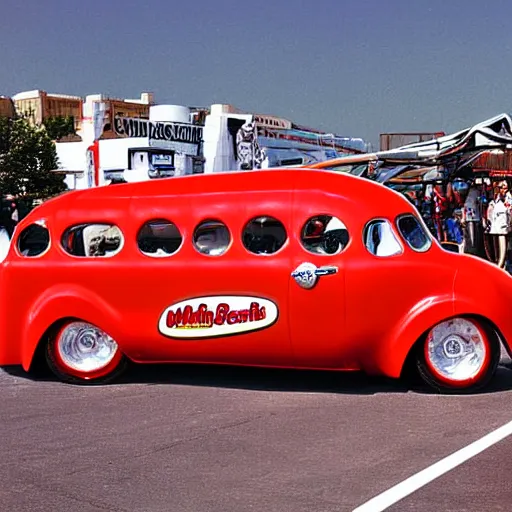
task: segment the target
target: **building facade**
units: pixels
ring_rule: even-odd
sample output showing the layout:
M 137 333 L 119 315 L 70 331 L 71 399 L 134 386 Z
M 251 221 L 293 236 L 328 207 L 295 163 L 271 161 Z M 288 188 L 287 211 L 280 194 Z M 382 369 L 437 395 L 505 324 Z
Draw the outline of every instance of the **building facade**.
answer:
M 363 139 L 341 136 L 298 125 L 287 119 L 272 115 L 245 112 L 229 104 L 218 104 L 210 106 L 210 114 L 205 118 L 204 142 L 205 172 L 221 172 L 241 169 L 304 165 L 345 155 L 367 152 L 369 146 Z
M 10 118 L 14 117 L 15 113 L 14 103 L 13 102 L 11 98 L 3 96 L 0 96 L 0 117 L 4 117 Z
M 12 99 L 0 98 L 0 115 L 12 116 L 14 112 L 27 117 L 33 125 L 42 125 L 48 119 L 57 117 L 72 118 L 75 135 L 57 139 L 58 172 L 65 174 L 69 188 L 87 188 L 122 181 L 136 181 L 189 174 L 232 171 L 240 169 L 263 168 L 306 164 L 348 154 L 366 152 L 366 143 L 361 139 L 343 137 L 302 126 L 280 116 L 246 112 L 226 103 L 202 107 L 156 104 L 153 93 L 143 92 L 138 99 L 121 99 L 99 94 L 83 97 L 48 93 L 39 89 L 16 94 Z
M 57 142 L 57 152 L 62 172 L 67 175 L 66 180 L 69 188 L 85 188 L 122 181 L 137 181 L 204 172 L 204 161 L 202 148 L 203 140 L 203 126 L 199 124 L 203 114 L 201 109 L 177 105 L 155 105 L 152 95 L 143 94 L 140 100 L 118 100 L 99 95 L 87 96 L 85 101 L 80 143 Z
M 100 139 L 114 139 L 119 137 L 115 129 L 115 119 L 121 117 L 141 119 L 149 119 L 150 113 L 150 108 L 154 103 L 154 93 L 144 92 L 139 99 L 123 99 L 113 98 L 100 94 L 90 95 L 86 96 L 83 106 L 83 123 L 91 123 L 93 120 L 94 104 L 101 104 L 104 110 L 103 121 L 103 126 Z
M 15 110 L 18 115 L 25 116 L 32 125 L 41 125 L 46 119 L 57 117 L 69 117 L 73 119 L 74 128 L 76 132 L 81 129 L 83 105 L 83 101 L 81 97 L 61 94 L 50 94 L 41 90 L 33 90 L 14 95 L 12 99 L 14 103 Z

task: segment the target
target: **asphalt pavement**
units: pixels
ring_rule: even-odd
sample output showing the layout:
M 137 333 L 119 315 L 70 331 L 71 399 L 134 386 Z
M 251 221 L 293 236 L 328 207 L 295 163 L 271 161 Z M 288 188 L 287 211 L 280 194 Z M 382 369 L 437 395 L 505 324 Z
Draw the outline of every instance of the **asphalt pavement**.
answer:
M 0 369 L 0 511 L 33 512 L 240 512 L 244 511 L 315 512 L 352 511 L 375 496 L 512 420 L 512 365 L 505 359 L 492 385 L 483 393 L 467 396 L 446 396 L 410 389 L 405 383 L 355 374 L 283 371 L 240 368 L 160 365 L 133 368 L 120 382 L 106 386 L 84 387 L 62 384 L 45 377 L 36 379 L 15 368 Z M 503 511 L 512 509 L 508 480 L 512 466 L 512 436 L 495 445 L 391 506 L 390 511 Z

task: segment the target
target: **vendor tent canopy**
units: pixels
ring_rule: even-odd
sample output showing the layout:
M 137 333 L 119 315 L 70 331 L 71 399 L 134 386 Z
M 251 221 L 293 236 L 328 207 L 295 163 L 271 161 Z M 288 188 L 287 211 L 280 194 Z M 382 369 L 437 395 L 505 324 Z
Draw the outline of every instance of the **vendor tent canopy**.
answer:
M 477 124 L 472 127 L 453 134 L 422 142 L 411 144 L 387 151 L 375 153 L 376 159 L 379 163 L 377 172 L 375 176 L 376 181 L 383 183 L 411 171 L 411 166 L 424 168 L 416 174 L 417 179 L 425 180 L 426 174 L 432 167 L 441 166 L 445 168 L 445 177 L 454 178 L 460 170 L 477 160 L 484 154 L 497 150 L 505 150 L 512 147 L 512 119 L 506 114 L 502 114 Z M 397 165 L 394 169 L 390 169 L 393 164 Z
M 413 163 L 413 161 L 420 163 L 443 164 L 447 160 L 469 154 L 474 157 L 475 153 L 479 154 L 483 151 L 493 149 L 505 149 L 509 144 L 512 149 L 512 119 L 506 114 L 501 114 L 457 133 L 426 141 L 407 145 L 391 150 L 376 153 L 377 158 L 381 160 Z
M 309 166 L 321 168 L 329 164 L 329 168 L 333 169 L 348 166 L 356 167 L 366 164 L 368 169 L 359 175 L 372 179 L 381 183 L 385 183 L 405 173 L 417 169 L 416 180 L 422 180 L 421 176 L 436 167 L 443 168 L 445 177 L 453 178 L 464 168 L 473 162 L 486 152 L 493 150 L 501 150 L 512 149 L 512 119 L 506 114 L 499 115 L 456 133 L 425 141 L 406 145 L 395 149 L 339 158 Z

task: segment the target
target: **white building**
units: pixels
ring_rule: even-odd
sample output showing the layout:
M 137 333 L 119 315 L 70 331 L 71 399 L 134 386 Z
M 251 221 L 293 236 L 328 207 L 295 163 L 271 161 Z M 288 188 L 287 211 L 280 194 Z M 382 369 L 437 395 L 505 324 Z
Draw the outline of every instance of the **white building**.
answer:
M 211 105 L 210 115 L 206 116 L 204 131 L 204 142 L 205 172 L 219 172 L 240 169 L 247 156 L 242 154 L 244 150 L 243 131 L 243 126 L 247 127 L 246 136 L 252 131 L 253 159 L 249 159 L 252 167 L 264 168 L 295 165 L 304 165 L 348 154 L 366 152 L 369 146 L 360 138 L 343 137 L 300 126 L 287 119 L 276 116 L 246 113 L 230 105 Z M 249 146 L 249 142 L 244 143 Z
M 66 173 L 66 182 L 69 188 L 81 189 L 96 185 L 106 185 L 117 180 L 134 181 L 169 176 L 173 176 L 203 171 L 202 145 L 203 127 L 191 123 L 192 112 L 188 107 L 172 105 L 149 105 L 149 119 L 113 115 L 105 109 L 106 103 L 101 96 L 88 97 L 84 105 L 84 117 L 80 134 L 82 141 L 73 143 L 65 142 L 56 144 L 59 161 L 59 169 Z M 111 137 L 98 139 L 105 129 L 112 133 Z
M 284 118 L 243 112 L 230 105 L 212 105 L 204 120 L 204 126 L 196 123 L 197 113 L 188 107 L 176 105 L 154 105 L 152 96 L 142 94 L 141 100 L 118 100 L 115 106 L 100 95 L 88 96 L 84 104 L 84 113 L 81 132 L 82 142 L 57 143 L 57 151 L 61 170 L 66 173 L 66 182 L 69 188 L 78 189 L 120 181 L 139 181 L 162 177 L 200 173 L 223 172 L 246 168 L 261 168 L 305 164 L 350 153 L 364 152 L 367 148 L 363 140 L 337 136 L 301 127 Z M 149 109 L 149 119 L 130 115 L 129 111 L 137 102 Z

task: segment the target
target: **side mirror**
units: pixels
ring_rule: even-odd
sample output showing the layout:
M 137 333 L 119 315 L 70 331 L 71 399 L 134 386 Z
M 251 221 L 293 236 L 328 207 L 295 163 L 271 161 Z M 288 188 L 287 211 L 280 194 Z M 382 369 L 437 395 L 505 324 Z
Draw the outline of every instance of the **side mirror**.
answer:
M 458 244 L 454 242 L 441 242 L 441 247 L 442 245 L 443 249 L 450 252 L 459 253 L 461 253 L 459 244 Z

